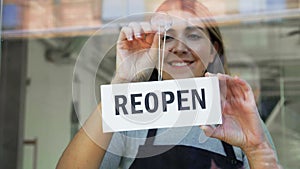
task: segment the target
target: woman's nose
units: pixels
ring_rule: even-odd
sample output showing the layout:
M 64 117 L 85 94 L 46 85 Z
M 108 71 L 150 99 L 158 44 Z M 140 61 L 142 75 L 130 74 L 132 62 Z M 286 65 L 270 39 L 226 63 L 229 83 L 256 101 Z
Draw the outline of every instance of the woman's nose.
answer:
M 188 49 L 185 43 L 181 41 L 177 40 L 177 41 L 171 49 L 170 52 L 171 52 L 175 54 L 180 55 L 188 54 Z

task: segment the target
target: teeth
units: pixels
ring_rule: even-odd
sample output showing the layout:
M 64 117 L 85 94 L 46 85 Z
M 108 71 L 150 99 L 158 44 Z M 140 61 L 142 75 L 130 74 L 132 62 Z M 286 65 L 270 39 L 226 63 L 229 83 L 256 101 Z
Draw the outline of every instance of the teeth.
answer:
M 189 64 L 185 62 L 172 62 L 171 65 L 174 66 L 187 66 Z

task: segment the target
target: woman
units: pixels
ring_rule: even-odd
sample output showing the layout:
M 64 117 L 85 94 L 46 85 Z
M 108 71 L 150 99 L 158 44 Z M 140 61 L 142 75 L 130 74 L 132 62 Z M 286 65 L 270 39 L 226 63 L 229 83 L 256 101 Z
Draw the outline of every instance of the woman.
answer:
M 275 151 L 272 147 L 266 131 L 260 119 L 252 92 L 248 84 L 237 77 L 231 77 L 227 75 L 217 74 L 222 85 L 226 81 L 226 94 L 224 95 L 222 117 L 223 115 L 223 124 L 216 127 L 211 126 L 191 127 L 188 131 L 183 128 L 175 128 L 168 131 L 164 129 L 156 129 L 107 134 L 102 133 L 102 122 L 99 116 L 101 112 L 100 106 L 91 116 L 80 130 L 65 151 L 58 164 L 57 168 L 109 168 L 216 168 L 260 168 L 280 168 L 277 162 Z M 156 11 L 171 17 L 173 25 L 166 33 L 166 37 L 160 40 L 165 42 L 164 60 L 160 60 L 163 64 L 162 76 L 163 80 L 208 76 L 214 76 L 205 72 L 210 71 L 210 66 L 218 59 L 222 60 L 223 64 L 227 65 L 224 56 L 223 45 L 220 33 L 214 22 L 209 19 L 199 23 L 199 18 L 211 18 L 208 10 L 195 0 L 166 0 Z M 157 71 L 150 68 L 157 67 L 158 58 L 159 36 L 158 28 L 146 23 L 131 23 L 121 30 L 117 46 L 117 71 L 112 83 L 139 81 L 155 80 L 157 76 Z M 203 142 L 197 140 L 203 131 L 210 138 Z M 178 143 L 173 140 L 179 135 L 184 132 L 185 136 Z M 143 139 L 132 140 L 131 137 Z M 152 154 L 148 152 L 160 152 Z M 228 73 L 227 68 L 224 73 Z

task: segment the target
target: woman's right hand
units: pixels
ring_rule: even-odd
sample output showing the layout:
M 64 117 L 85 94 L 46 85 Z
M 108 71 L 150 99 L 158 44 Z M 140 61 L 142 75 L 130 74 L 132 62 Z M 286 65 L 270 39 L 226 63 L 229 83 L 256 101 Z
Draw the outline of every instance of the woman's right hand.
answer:
M 113 82 L 124 82 L 139 81 L 148 80 L 157 62 L 158 46 L 158 38 L 157 31 L 151 27 L 150 23 L 146 22 L 136 23 L 138 22 L 133 22 L 128 25 L 122 28 L 118 39 L 117 46 L 117 70 Z

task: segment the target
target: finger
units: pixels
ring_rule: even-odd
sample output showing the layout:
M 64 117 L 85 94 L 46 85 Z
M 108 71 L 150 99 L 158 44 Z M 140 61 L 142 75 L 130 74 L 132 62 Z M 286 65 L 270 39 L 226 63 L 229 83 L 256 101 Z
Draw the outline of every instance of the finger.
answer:
M 237 77 L 232 77 L 228 75 L 218 73 L 217 76 L 218 76 L 221 93 L 221 98 L 222 108 L 224 109 L 226 103 L 231 105 L 232 106 L 236 106 L 237 103 L 240 103 L 239 99 L 246 99 L 246 93 L 244 89 L 243 91 L 242 85 L 244 88 L 247 83 Z M 214 74 L 208 73 L 207 72 L 206 76 L 214 76 Z
M 244 91 L 245 96 L 245 100 L 249 100 L 247 101 L 251 100 L 255 102 L 255 99 L 254 94 L 251 88 L 251 87 L 245 80 L 241 79 L 237 79 L 237 84 L 238 82 L 241 86 L 241 87 Z
M 247 90 L 246 86 L 247 83 L 244 81 L 238 78 L 237 76 L 233 77 L 232 77 L 228 75 L 220 74 L 220 79 L 226 79 L 226 85 L 227 87 L 226 96 L 228 99 L 233 97 L 236 98 L 240 98 L 244 99 L 246 98 L 245 93 Z
M 225 76 L 226 80 L 226 98 L 224 99 L 229 100 L 234 97 L 232 90 L 231 84 L 229 83 L 231 83 L 229 79 L 226 77 Z
M 226 80 L 224 78 L 220 78 L 219 76 L 221 75 L 219 75 L 218 74 L 220 92 L 221 97 L 221 101 L 222 105 L 223 107 L 223 105 L 226 100 L 226 95 L 227 91 Z
M 209 72 L 206 72 L 205 75 L 205 77 L 212 77 L 217 75 Z
M 222 74 L 218 73 L 218 76 L 220 80 L 221 81 L 225 84 L 223 85 L 226 86 L 226 94 L 228 95 L 232 95 L 232 91 L 231 93 L 230 89 L 232 86 L 232 77 L 228 75 L 224 74 Z
M 249 84 L 244 80 L 236 76 L 234 78 L 235 82 L 241 86 L 243 90 L 247 92 L 247 91 L 251 90 L 251 88 Z
M 144 35 L 144 36 L 146 43 L 151 44 L 153 43 L 153 39 L 155 36 L 155 30 L 153 30 L 149 22 L 141 22 L 140 24 L 142 31 L 143 29 Z
M 149 34 L 145 34 L 145 40 L 147 44 L 151 44 L 152 45 L 155 35 L 155 33 L 147 33 Z M 156 36 L 156 38 L 157 38 L 157 37 Z
M 225 91 L 226 87 L 226 81 L 224 80 L 227 80 L 222 77 L 222 74 L 215 74 L 208 72 L 206 72 L 205 75 L 205 77 L 212 77 L 217 76 L 219 81 L 219 86 L 221 94 L 221 97 L 224 97 L 226 92 L 225 93 L 226 89 Z
M 133 30 L 133 34 L 136 39 L 142 38 L 142 33 L 144 33 L 142 29 L 141 25 L 136 22 L 133 22 L 129 24 L 128 27 L 129 27 Z
M 244 80 L 239 78 L 240 77 L 236 77 L 238 76 L 234 77 L 234 79 L 235 83 L 239 85 L 240 89 L 242 92 L 244 96 L 245 101 L 246 100 L 249 99 L 250 96 L 251 98 L 252 92 L 251 86 Z
M 141 28 L 145 34 L 152 33 L 155 31 L 151 28 L 151 26 L 149 22 L 141 22 L 140 24 Z
M 239 86 L 239 84 L 237 84 L 234 80 L 234 78 L 228 75 L 224 74 L 218 74 L 218 76 L 220 80 L 220 81 L 224 81 L 224 85 L 222 85 L 227 87 L 224 89 L 222 89 L 226 91 L 226 101 L 227 99 L 230 100 L 234 98 L 244 97 L 242 96 L 244 96 L 243 92 Z
M 220 90 L 221 104 L 223 108 L 223 102 L 225 101 L 226 95 L 226 87 L 227 89 L 226 84 L 226 79 L 222 77 L 222 74 L 215 74 L 208 72 L 206 72 L 205 75 L 205 77 L 212 77 L 217 76 L 219 80 L 219 88 Z
M 133 40 L 133 30 L 129 27 L 123 27 L 121 30 L 118 41 L 122 41 L 126 40 L 131 41 Z
M 240 84 L 236 83 L 236 80 L 233 78 L 229 78 L 228 81 L 230 89 L 234 98 L 237 99 L 243 99 L 244 101 L 245 97 L 245 93 Z

